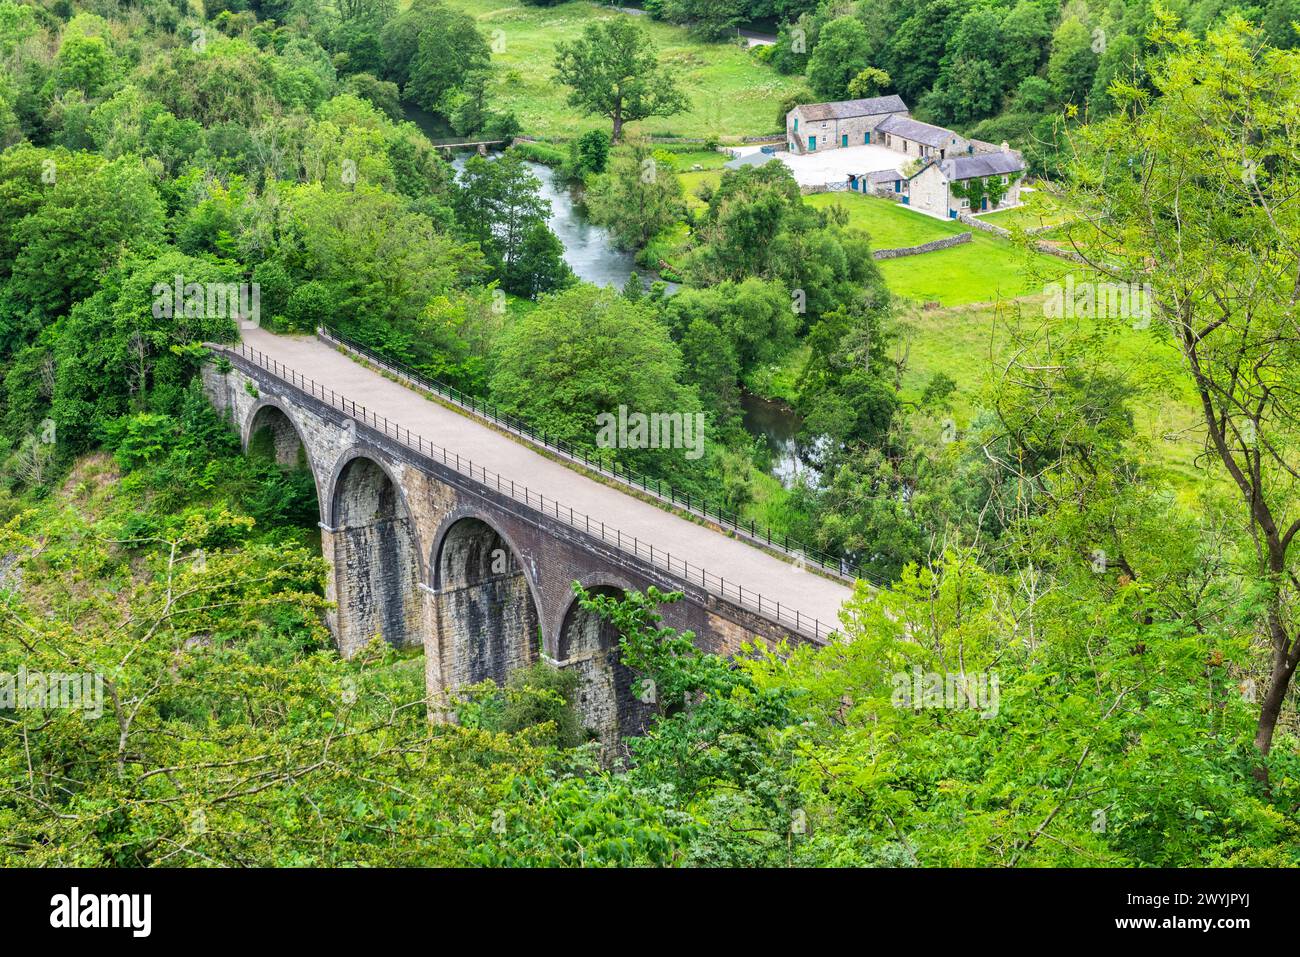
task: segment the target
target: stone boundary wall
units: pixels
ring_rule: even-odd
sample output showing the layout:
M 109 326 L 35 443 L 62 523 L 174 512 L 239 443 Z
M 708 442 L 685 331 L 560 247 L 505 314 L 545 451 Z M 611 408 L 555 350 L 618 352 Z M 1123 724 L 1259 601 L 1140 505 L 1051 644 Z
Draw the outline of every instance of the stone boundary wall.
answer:
M 876 250 L 872 252 L 873 259 L 878 260 L 890 259 L 922 254 L 949 248 L 972 241 L 972 233 L 966 232 L 947 237 L 916 246 Z
M 981 220 L 967 212 L 961 212 L 958 217 L 959 221 L 964 224 L 988 233 L 1004 238 L 1010 238 L 1011 234 L 1009 230 L 991 223 Z
M 1012 235 L 1010 231 L 1002 227 L 981 220 L 968 213 L 963 212 L 958 217 L 961 222 L 985 232 L 1004 238 L 1009 239 Z M 1083 258 L 1072 250 L 1055 246 L 1047 242 L 1040 241 L 1034 243 L 1034 247 L 1040 252 L 1077 263 L 1086 264 Z M 1035 236 L 1056 227 L 1052 225 L 1048 225 L 1025 231 L 1028 236 Z

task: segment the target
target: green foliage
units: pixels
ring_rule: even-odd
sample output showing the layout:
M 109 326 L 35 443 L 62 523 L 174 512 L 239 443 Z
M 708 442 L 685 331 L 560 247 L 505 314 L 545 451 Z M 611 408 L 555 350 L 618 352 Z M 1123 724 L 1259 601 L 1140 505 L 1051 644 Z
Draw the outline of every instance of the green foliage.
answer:
M 591 176 L 585 196 L 586 206 L 591 220 L 608 228 L 621 248 L 642 248 L 658 233 L 676 223 L 682 214 L 682 187 L 679 179 L 673 174 L 671 160 L 655 152 L 648 143 L 638 140 L 616 148 L 612 156 L 607 174 Z
M 871 65 L 868 61 L 870 46 L 866 30 L 858 20 L 850 17 L 839 17 L 824 26 L 808 61 L 807 76 L 812 89 L 824 100 L 836 100 L 845 98 L 849 91 L 849 84 Z
M 632 412 L 693 414 L 701 408 L 694 390 L 681 385 L 681 353 L 648 304 L 630 302 L 615 292 L 583 284 L 540 299 L 537 307 L 507 327 L 501 334 L 494 357 L 490 394 L 501 408 L 553 436 L 595 451 L 599 429 L 598 414 L 617 414 L 620 404 Z M 606 452 L 640 470 L 667 477 L 683 469 L 682 450 L 646 448 Z
M 562 247 L 545 222 L 550 210 L 549 203 L 538 194 L 540 184 L 527 168 L 520 153 L 512 150 L 493 162 L 476 155 L 467 160 L 459 182 L 455 202 L 457 218 L 466 235 L 478 243 L 493 271 L 508 291 L 531 298 L 562 287 L 571 281 L 572 275 L 562 257 Z

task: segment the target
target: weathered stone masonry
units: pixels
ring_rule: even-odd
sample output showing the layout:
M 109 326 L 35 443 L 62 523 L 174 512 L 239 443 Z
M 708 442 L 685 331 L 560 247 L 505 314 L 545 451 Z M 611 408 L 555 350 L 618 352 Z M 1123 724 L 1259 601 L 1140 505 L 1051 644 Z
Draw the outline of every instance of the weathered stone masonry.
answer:
M 651 709 L 639 700 L 637 679 L 617 660 L 617 635 L 574 601 L 572 582 L 608 594 L 655 585 L 665 591 L 682 591 L 685 599 L 663 609 L 665 625 L 694 631 L 700 648 L 732 655 L 753 635 L 775 640 L 791 637 L 785 629 L 479 482 L 376 431 L 238 355 L 230 355 L 228 372 L 209 362 L 203 372 L 205 390 L 215 408 L 240 429 L 243 445 L 269 440 L 279 463 L 302 463 L 312 471 L 318 493 L 323 555 L 331 566 L 326 595 L 336 606 L 327 619 L 341 654 L 350 655 L 376 636 L 397 646 L 424 648 L 427 691 L 439 703 L 447 691 L 488 678 L 502 683 L 511 671 L 543 657 L 582 673 L 579 711 L 606 745 L 643 728 Z

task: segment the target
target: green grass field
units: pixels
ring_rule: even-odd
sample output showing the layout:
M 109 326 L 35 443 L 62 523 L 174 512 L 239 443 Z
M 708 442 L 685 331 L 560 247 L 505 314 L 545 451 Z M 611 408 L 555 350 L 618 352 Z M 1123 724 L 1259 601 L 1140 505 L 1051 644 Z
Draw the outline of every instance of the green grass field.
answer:
M 953 417 L 960 428 L 966 428 L 980 403 L 980 397 L 1009 358 L 1017 342 L 1011 331 L 1013 324 L 1043 322 L 1040 297 L 1030 297 L 1011 304 L 963 306 L 928 310 L 914 308 L 900 319 L 902 334 L 894 350 L 907 358 L 907 370 L 902 382 L 905 398 L 916 399 L 935 373 L 945 373 L 958 384 L 953 397 Z M 1188 491 L 1205 477 L 1193 467 L 1193 459 L 1202 446 L 1194 431 L 1199 421 L 1199 411 L 1184 377 L 1177 374 L 1180 361 L 1177 351 L 1155 324 L 1144 330 L 1121 327 L 1104 341 L 1108 365 L 1148 384 L 1148 392 L 1134 402 L 1136 430 L 1150 443 L 1151 460 L 1182 478 Z M 1051 320 L 1056 336 L 1083 333 L 1088 327 L 1087 320 Z
M 1043 190 L 1026 187 L 1022 190 L 1022 204 L 1012 209 L 984 214 L 978 217 L 982 220 L 1007 229 L 1017 228 L 1026 229 L 1061 225 L 1073 218 L 1073 211 L 1060 200 Z
M 880 261 L 879 266 L 891 290 L 899 296 L 919 302 L 936 302 L 946 306 L 986 303 L 1040 293 L 1045 283 L 1058 279 L 1074 267 L 1063 260 L 1029 251 L 987 233 L 974 232 L 970 243 L 920 255 Z M 849 226 L 864 229 L 872 238 L 872 247 L 880 249 L 913 246 L 970 230 L 960 223 L 936 219 L 883 199 L 847 193 L 825 193 L 809 196 L 806 201 L 821 209 L 835 204 L 849 210 Z
M 552 81 L 555 43 L 578 38 L 587 24 L 630 15 L 582 0 L 545 7 L 513 5 L 494 0 L 448 0 L 449 5 L 473 15 L 481 32 L 491 41 L 503 41 L 504 51 L 493 54 L 493 108 L 515 111 L 526 134 L 542 137 L 567 137 L 594 128 L 609 128 L 608 119 L 582 115 L 566 102 L 568 90 Z M 653 118 L 628 126 L 629 131 L 660 135 L 740 137 L 775 132 L 775 108 L 780 99 L 803 82 L 801 77 L 786 77 L 753 59 L 746 50 L 729 43 L 705 43 L 692 39 L 684 28 L 637 16 L 636 21 L 650 33 L 662 63 L 674 69 L 691 101 L 690 111 L 674 116 Z

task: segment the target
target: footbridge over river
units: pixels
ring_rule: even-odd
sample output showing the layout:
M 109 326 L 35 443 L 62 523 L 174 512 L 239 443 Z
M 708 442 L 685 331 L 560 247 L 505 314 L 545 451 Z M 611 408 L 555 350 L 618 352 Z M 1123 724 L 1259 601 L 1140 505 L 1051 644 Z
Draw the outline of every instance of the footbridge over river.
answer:
M 501 683 L 511 671 L 543 657 L 583 673 L 579 705 L 585 722 L 607 742 L 639 731 L 648 716 L 632 676 L 617 659 L 617 636 L 573 599 L 572 582 L 608 595 L 656 586 L 684 593 L 684 600 L 662 609 L 667 626 L 695 631 L 700 647 L 731 655 L 750 637 L 825 642 L 852 587 L 848 576 L 819 573 L 738 529 L 725 528 L 610 478 L 507 430 L 489 417 L 439 399 L 396 370 L 365 361 L 328 335 L 289 337 L 246 328 L 241 345 L 212 347 L 220 360 L 204 365 L 204 387 L 211 402 L 239 428 L 245 447 L 260 432 L 282 464 L 304 463 L 316 482 L 324 556 L 332 568 L 326 591 L 334 606 L 329 623 L 341 653 L 349 656 L 377 635 L 396 646 L 423 648 L 429 695 L 491 678 Z

